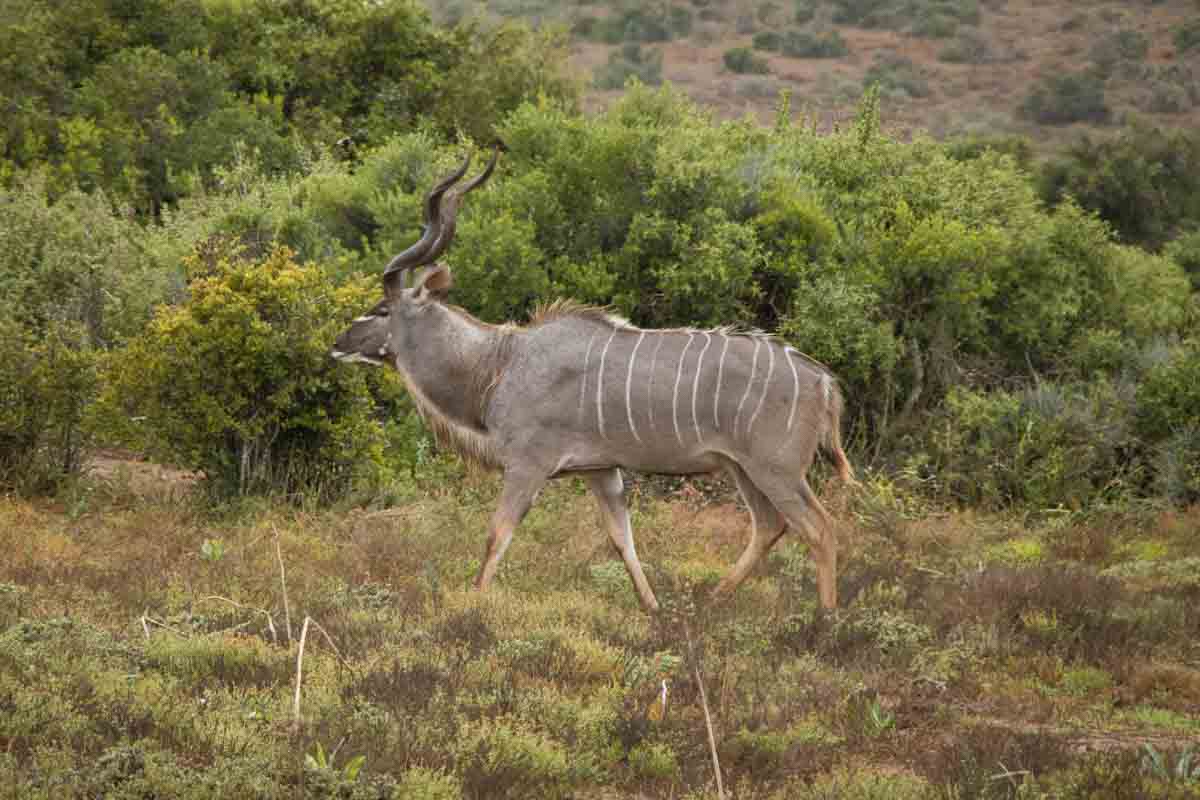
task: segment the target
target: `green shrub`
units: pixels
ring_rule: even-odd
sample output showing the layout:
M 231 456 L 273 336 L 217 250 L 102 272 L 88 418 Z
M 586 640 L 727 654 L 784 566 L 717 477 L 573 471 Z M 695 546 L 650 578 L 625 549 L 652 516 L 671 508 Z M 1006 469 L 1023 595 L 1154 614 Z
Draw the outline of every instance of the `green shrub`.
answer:
M 32 493 L 52 492 L 64 483 L 80 474 L 90 437 L 85 429 L 85 414 L 97 391 L 96 353 L 88 347 L 83 332 L 71 324 L 51 325 L 38 334 L 5 315 L 0 315 L 0 489 Z
M 988 152 L 1000 153 L 1011 157 L 1019 169 L 1026 171 L 1033 165 L 1034 155 L 1032 142 L 1028 137 L 1017 135 L 970 135 L 946 140 L 947 155 L 958 160 L 964 160 L 978 158 Z
M 629 753 L 628 759 L 630 768 L 638 778 L 655 781 L 667 781 L 679 779 L 680 767 L 675 753 L 669 745 L 658 743 L 653 744 L 644 742 L 635 746 Z
M 1193 292 L 1200 292 L 1200 229 L 1184 234 L 1171 241 L 1165 248 L 1164 253 L 1183 269 L 1189 278 Z
M 668 9 L 667 26 L 673 38 L 685 38 L 692 34 L 694 23 L 694 16 L 692 11 L 684 6 L 673 5 Z
M 777 31 L 771 30 L 758 32 L 753 36 L 752 45 L 755 49 L 773 52 L 779 52 L 783 44 L 783 34 Z
M 854 25 L 870 28 L 881 27 L 897 27 L 901 24 L 900 15 L 895 12 L 892 0 L 835 0 L 832 20 L 836 23 Z
M 629 43 L 659 43 L 675 38 L 684 38 L 691 34 L 694 21 L 693 11 L 685 7 L 676 5 L 646 6 L 640 4 L 630 3 L 616 9 L 605 18 L 585 17 L 575 24 L 572 32 L 583 38 L 610 44 Z
M 785 55 L 798 58 L 837 58 L 847 55 L 849 51 L 848 47 L 844 39 L 838 31 L 834 30 L 827 34 L 819 36 L 802 31 L 789 31 L 783 37 L 780 47 L 781 52 Z
M 1193 131 L 1135 124 L 1107 137 L 1083 136 L 1070 147 L 1065 155 L 1046 163 L 1039 177 L 1040 191 L 1047 202 L 1054 203 L 1069 195 L 1084 208 L 1097 212 L 1115 228 L 1125 242 L 1155 248 L 1174 237 L 1179 229 L 1190 227 L 1200 216 L 1200 135 Z
M 639 43 L 627 43 L 610 53 L 606 64 L 596 69 L 592 83 L 599 89 L 621 89 L 632 78 L 650 86 L 662 84 L 662 51 L 656 48 L 643 48 Z
M 128 209 L 114 209 L 114 200 L 99 191 L 90 193 L 59 187 L 46 171 L 25 175 L 9 188 L 0 185 L 0 309 L 36 337 L 56 326 L 78 327 L 82 342 L 99 349 L 120 341 L 144 325 L 154 304 L 167 300 L 178 281 L 180 272 L 173 258 L 175 252 L 163 253 L 158 243 L 171 232 L 170 220 L 161 228 L 145 228 L 130 217 Z
M 919 15 L 912 27 L 912 33 L 920 37 L 933 38 L 949 38 L 957 32 L 959 23 L 958 19 L 951 15 L 930 9 Z
M 1123 749 L 1113 751 L 1100 751 L 1079 756 L 1066 765 L 1037 775 L 1028 782 L 1029 796 L 1085 800 L 1092 798 L 1105 798 L 1109 800 L 1192 800 L 1200 795 L 1200 788 L 1195 779 L 1180 781 L 1171 774 L 1159 775 L 1153 764 L 1147 765 L 1137 749 Z
M 1151 368 L 1138 388 L 1138 426 L 1143 435 L 1155 439 L 1163 439 L 1200 423 L 1200 342 L 1194 341 L 1175 350 L 1172 356 Z
M 1176 48 L 1179 53 L 1186 53 L 1200 46 L 1200 19 L 1193 19 L 1184 23 L 1173 32 L 1173 39 Z
M 462 796 L 462 785 L 455 775 L 420 767 L 413 767 L 405 772 L 393 796 L 407 800 L 460 800 Z
M 225 254 L 207 264 L 195 260 L 189 300 L 180 306 L 162 308 L 145 332 L 111 357 L 102 412 L 108 430 L 167 462 L 203 471 L 212 489 L 221 494 L 309 492 L 317 500 L 337 497 L 396 459 L 398 422 L 403 417 L 398 384 L 383 374 L 339 366 L 329 358 L 329 349 L 344 323 L 378 298 L 373 280 L 336 287 L 320 267 L 295 265 L 287 251 L 280 248 L 258 263 Z
M 1105 79 L 1091 71 L 1045 76 L 1022 102 L 1019 110 L 1026 117 L 1041 124 L 1058 125 L 1080 122 L 1104 123 L 1108 121 L 1111 112 L 1105 98 Z
M 900 92 L 912 98 L 921 98 L 929 96 L 932 92 L 928 80 L 924 77 L 911 59 L 892 53 L 876 56 L 875 61 L 865 74 L 863 82 L 865 88 L 876 84 L 885 92 Z
M 754 54 L 753 49 L 742 47 L 727 49 L 723 55 L 724 66 L 732 72 L 740 74 L 768 74 L 769 66 L 766 60 Z
M 985 64 L 992 60 L 993 56 L 989 41 L 975 30 L 960 30 L 954 39 L 939 50 L 938 59 L 943 62 L 952 63 Z
M 917 463 L 928 479 L 926 486 L 957 502 L 994 507 L 1028 504 L 1037 507 L 1080 507 L 1101 498 L 1135 493 L 1141 484 L 1141 465 L 1129 456 L 1137 453 L 1137 442 L 1132 432 L 1132 404 L 1129 398 L 1104 383 L 1085 388 L 1044 384 L 1015 394 L 999 390 L 988 393 L 952 390 L 947 397 L 943 408 L 936 412 Z
M 1142 61 L 1147 55 L 1149 48 L 1149 39 L 1144 33 L 1131 29 L 1121 29 L 1096 42 L 1091 49 L 1090 57 L 1100 74 L 1107 77 L 1119 63 L 1129 61 Z
M 571 774 L 568 754 L 560 744 L 537 733 L 502 722 L 481 725 L 461 740 L 459 755 L 465 793 L 473 797 L 516 798 L 537 797 L 550 799 L 570 796 Z

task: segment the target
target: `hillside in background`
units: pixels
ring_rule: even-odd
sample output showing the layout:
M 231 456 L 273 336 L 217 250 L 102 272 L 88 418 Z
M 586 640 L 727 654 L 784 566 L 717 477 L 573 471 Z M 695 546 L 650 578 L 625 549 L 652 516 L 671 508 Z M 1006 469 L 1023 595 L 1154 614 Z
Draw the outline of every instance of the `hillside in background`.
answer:
M 922 129 L 936 136 L 1024 134 L 1038 146 L 1066 142 L 1081 128 L 1105 127 L 1135 116 L 1166 127 L 1193 127 L 1200 123 L 1200 6 L 1193 0 L 1082 3 L 1057 0 L 701 0 L 643 3 L 626 0 L 507 0 L 485 4 L 489 15 L 523 19 L 535 25 L 564 25 L 571 31 L 571 63 L 588 80 L 587 106 L 604 107 L 618 95 L 628 75 L 647 83 L 672 82 L 723 116 L 753 115 L 769 121 L 781 91 L 791 91 L 795 112 L 805 111 L 826 126 L 851 116 L 865 86 L 876 81 L 883 87 L 885 117 L 893 129 Z M 453 23 L 479 7 L 458 0 L 430 0 L 436 19 Z

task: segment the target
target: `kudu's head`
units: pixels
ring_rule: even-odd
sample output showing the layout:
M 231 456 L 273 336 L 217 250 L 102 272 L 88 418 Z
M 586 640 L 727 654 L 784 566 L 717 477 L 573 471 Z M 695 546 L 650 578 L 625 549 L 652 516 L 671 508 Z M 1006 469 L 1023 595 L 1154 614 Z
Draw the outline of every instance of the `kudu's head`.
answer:
M 384 298 L 368 312 L 354 321 L 336 340 L 331 355 L 341 361 L 370 363 L 376 365 L 394 363 L 397 355 L 405 351 L 411 338 L 419 329 L 420 318 L 435 304 L 444 299 L 451 284 L 451 272 L 445 264 L 435 262 L 449 246 L 455 232 L 458 211 L 464 196 L 490 178 L 500 153 L 497 147 L 485 171 L 446 194 L 466 173 L 470 160 L 469 154 L 460 167 L 432 188 L 424 202 L 424 231 L 417 242 L 391 259 L 383 274 Z M 419 269 L 410 287 L 405 285 L 405 273 Z

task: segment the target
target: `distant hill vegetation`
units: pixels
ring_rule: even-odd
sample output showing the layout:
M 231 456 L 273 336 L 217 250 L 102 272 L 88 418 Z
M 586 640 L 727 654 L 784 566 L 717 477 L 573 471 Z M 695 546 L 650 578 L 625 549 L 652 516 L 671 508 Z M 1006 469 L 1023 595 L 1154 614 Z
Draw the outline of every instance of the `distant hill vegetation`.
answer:
M 683 87 L 692 98 L 728 116 L 750 112 L 767 121 L 780 90 L 792 90 L 797 107 L 827 122 L 850 117 L 866 84 L 881 85 L 888 124 L 921 128 L 935 135 L 1019 133 L 1032 136 L 1039 145 L 1063 144 L 1073 127 L 1110 125 L 1133 115 L 1167 126 L 1200 126 L 1200 8 L 1194 0 L 1077 3 L 1060 0 L 688 0 L 641 2 L 630 0 L 510 0 L 485 4 L 491 15 L 523 19 L 536 26 L 560 25 L 571 31 L 572 63 L 592 81 L 589 105 L 606 104 L 629 75 L 651 85 L 667 80 Z M 464 0 L 431 0 L 435 18 L 450 22 L 469 17 L 477 6 Z

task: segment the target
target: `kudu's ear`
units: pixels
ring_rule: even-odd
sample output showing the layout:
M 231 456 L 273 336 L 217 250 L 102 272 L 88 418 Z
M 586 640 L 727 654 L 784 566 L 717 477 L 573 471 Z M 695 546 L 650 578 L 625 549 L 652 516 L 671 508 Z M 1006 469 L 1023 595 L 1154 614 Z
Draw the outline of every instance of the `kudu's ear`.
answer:
M 443 263 L 438 263 L 425 268 L 417 275 L 414 284 L 419 299 L 431 299 L 444 300 L 452 284 L 452 275 L 449 267 Z

